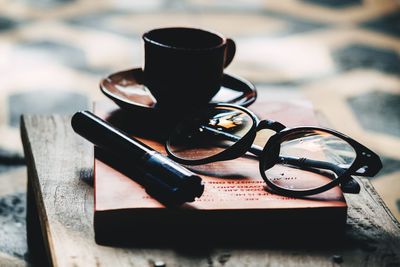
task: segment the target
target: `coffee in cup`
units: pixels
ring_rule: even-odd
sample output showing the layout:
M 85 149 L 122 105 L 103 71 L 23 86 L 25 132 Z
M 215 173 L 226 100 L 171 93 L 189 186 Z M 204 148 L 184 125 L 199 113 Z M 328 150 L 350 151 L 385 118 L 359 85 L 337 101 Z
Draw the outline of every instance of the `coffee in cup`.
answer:
M 163 28 L 155 29 L 143 34 L 145 59 L 144 60 L 144 72 L 145 84 L 157 101 L 157 105 L 161 108 L 170 109 L 179 109 L 183 107 L 193 107 L 207 104 L 220 89 L 224 68 L 230 64 L 235 54 L 236 47 L 234 41 L 219 34 L 201 29 L 191 28 L 176 27 L 174 28 Z

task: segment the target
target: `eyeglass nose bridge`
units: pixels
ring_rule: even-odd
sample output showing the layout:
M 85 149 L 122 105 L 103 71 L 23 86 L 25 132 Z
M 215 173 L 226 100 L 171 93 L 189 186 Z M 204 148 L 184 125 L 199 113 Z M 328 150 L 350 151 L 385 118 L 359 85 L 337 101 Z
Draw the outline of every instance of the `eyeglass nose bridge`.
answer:
M 259 156 L 260 162 L 260 172 L 264 172 L 267 169 L 271 168 L 278 160 L 279 155 L 280 151 L 280 146 L 276 139 L 278 135 L 275 135 L 268 139 L 268 140 Z M 278 133 L 287 127 L 286 126 L 276 121 L 268 120 L 261 120 L 258 124 L 256 130 L 257 132 L 265 129 L 269 129 Z
M 286 126 L 276 121 L 268 120 L 262 120 L 258 123 L 257 127 L 257 131 L 259 131 L 264 129 L 268 129 L 272 130 L 276 132 L 281 132 L 284 128 L 285 130 Z

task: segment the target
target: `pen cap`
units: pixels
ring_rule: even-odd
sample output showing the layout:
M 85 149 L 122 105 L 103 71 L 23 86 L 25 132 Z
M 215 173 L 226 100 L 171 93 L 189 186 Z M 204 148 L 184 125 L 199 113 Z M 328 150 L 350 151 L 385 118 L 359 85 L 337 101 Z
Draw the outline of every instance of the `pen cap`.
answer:
M 165 198 L 165 202 L 181 203 L 194 201 L 196 197 L 200 197 L 204 190 L 204 185 L 200 177 L 177 163 L 155 151 L 144 156 L 147 158 L 143 162 L 141 169 L 146 170 L 144 169 L 151 170 L 152 179 L 156 183 L 156 187 L 149 186 L 148 193 L 152 195 L 156 194 L 161 198 Z

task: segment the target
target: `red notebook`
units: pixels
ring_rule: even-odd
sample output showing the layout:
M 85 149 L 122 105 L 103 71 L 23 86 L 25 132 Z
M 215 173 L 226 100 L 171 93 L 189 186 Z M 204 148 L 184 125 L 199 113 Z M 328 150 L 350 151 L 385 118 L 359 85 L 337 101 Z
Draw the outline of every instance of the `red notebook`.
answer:
M 117 168 L 95 158 L 95 206 L 94 225 L 96 241 L 102 243 L 136 242 L 171 241 L 176 240 L 176 234 L 193 237 L 217 240 L 221 238 L 236 240 L 251 236 L 263 240 L 266 233 L 269 238 L 274 234 L 280 237 L 280 232 L 291 233 L 302 233 L 309 237 L 308 231 L 312 233 L 329 229 L 341 229 L 346 221 L 347 206 L 341 190 L 337 187 L 323 193 L 305 198 L 293 198 L 276 195 L 265 190 L 265 184 L 259 172 L 257 159 L 242 157 L 237 159 L 198 166 L 192 169 L 201 176 L 205 185 L 205 190 L 202 196 L 192 203 L 188 203 L 178 208 L 167 208 L 147 194 L 142 186 L 135 181 L 135 174 L 130 173 L 129 177 Z M 266 118 L 278 121 L 288 126 L 318 125 L 311 104 L 305 101 L 289 102 L 278 102 L 258 101 L 249 108 L 261 118 Z M 108 102 L 95 104 L 95 113 L 106 120 L 118 111 L 118 107 Z M 153 140 L 137 137 L 142 141 L 165 155 L 164 145 Z M 130 114 L 132 122 L 136 122 L 134 114 Z M 241 230 L 246 229 L 245 234 Z

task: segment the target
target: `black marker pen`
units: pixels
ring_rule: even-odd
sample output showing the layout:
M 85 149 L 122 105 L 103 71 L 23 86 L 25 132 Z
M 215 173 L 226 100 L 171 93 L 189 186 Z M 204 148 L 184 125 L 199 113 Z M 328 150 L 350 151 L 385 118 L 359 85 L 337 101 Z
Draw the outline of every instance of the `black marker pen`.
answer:
M 162 202 L 173 203 L 176 205 L 194 201 L 196 197 L 200 197 L 204 190 L 204 186 L 200 177 L 172 160 L 164 156 L 138 140 L 117 129 L 107 122 L 88 111 L 77 112 L 72 118 L 71 124 L 74 131 L 95 145 L 103 149 L 118 158 L 128 158 L 139 171 L 147 177 L 141 179 L 147 181 L 143 184 L 147 193 Z

